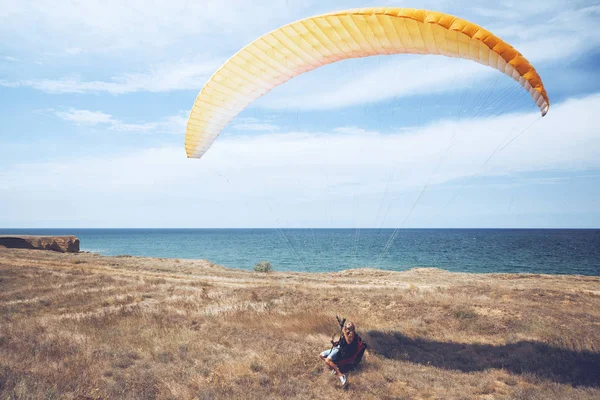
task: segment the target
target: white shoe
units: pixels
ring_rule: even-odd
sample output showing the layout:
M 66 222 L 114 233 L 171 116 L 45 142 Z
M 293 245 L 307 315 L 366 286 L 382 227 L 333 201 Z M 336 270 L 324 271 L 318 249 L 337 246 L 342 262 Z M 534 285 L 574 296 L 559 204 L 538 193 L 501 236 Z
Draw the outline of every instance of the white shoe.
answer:
M 347 379 L 345 375 L 343 375 L 339 377 L 340 381 L 343 387 L 344 386 L 345 386 L 347 382 Z

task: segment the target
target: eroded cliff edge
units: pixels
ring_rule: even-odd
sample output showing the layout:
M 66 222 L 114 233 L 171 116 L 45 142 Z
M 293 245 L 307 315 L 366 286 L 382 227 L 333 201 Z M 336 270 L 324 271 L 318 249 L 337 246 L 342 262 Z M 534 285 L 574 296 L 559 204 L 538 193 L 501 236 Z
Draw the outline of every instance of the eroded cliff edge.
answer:
M 0 245 L 9 248 L 37 249 L 42 250 L 49 250 L 63 252 L 75 253 L 80 251 L 80 240 L 75 236 L 44 236 L 22 235 L 0 235 Z

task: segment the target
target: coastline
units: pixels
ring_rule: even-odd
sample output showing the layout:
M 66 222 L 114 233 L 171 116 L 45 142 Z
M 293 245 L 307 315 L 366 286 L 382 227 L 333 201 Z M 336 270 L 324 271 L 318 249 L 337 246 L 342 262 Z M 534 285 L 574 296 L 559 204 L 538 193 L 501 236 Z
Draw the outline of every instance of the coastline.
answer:
M 2 397 L 23 390 L 32 397 L 51 391 L 63 399 L 84 396 L 91 398 L 276 398 L 280 397 L 305 398 L 357 397 L 362 398 L 538 398 L 591 399 L 600 397 L 600 277 L 565 275 L 455 273 L 433 268 L 419 268 L 400 272 L 364 269 L 325 273 L 287 272 L 260 273 L 222 267 L 208 261 L 70 253 L 0 248 L 0 376 Z M 316 358 L 336 330 L 334 314 L 346 315 L 356 323 L 359 334 L 371 345 L 360 370 L 350 373 L 348 392 L 340 392 Z
M 285 237 L 276 229 L 102 229 L 38 229 L 26 231 L 10 231 L 13 235 L 26 233 L 40 235 L 76 235 L 81 241 L 81 250 L 96 252 L 110 256 L 125 254 L 138 256 L 189 259 L 205 258 L 222 265 L 250 270 L 258 261 L 269 260 L 277 271 L 320 272 L 340 271 L 345 269 L 368 267 L 397 271 L 420 267 L 436 267 L 455 272 L 537 273 L 548 274 L 579 274 L 600 277 L 600 248 L 597 244 L 600 237 L 600 230 L 546 230 L 460 229 L 456 230 L 440 229 L 400 230 L 394 244 L 384 256 L 384 247 L 394 230 L 361 229 L 359 233 L 356 229 L 299 229 L 285 230 Z

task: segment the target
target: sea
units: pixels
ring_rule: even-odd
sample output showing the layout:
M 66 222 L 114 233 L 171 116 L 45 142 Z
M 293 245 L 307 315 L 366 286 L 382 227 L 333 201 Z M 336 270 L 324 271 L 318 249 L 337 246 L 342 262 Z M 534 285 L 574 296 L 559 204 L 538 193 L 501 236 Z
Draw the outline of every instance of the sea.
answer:
M 275 271 L 331 272 L 355 268 L 374 268 L 398 271 L 419 267 L 433 267 L 456 272 L 487 273 L 523 273 L 600 275 L 600 229 L 338 229 L 0 229 L 0 234 L 75 235 L 80 239 L 81 250 L 110 256 L 121 255 L 182 259 L 206 259 L 223 266 L 250 270 L 258 261 L 269 261 Z

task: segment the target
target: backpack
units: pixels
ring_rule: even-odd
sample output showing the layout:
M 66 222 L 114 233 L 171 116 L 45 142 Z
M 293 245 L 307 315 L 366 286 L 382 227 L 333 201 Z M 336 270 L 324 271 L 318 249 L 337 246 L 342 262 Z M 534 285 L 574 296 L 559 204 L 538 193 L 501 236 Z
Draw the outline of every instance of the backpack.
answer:
M 358 334 L 356 334 L 355 340 L 357 340 L 357 348 L 355 353 L 344 356 L 342 359 L 336 360 L 336 364 L 340 370 L 344 369 L 345 370 L 349 370 L 355 368 L 361 361 L 365 351 L 368 346 L 362 340 Z

